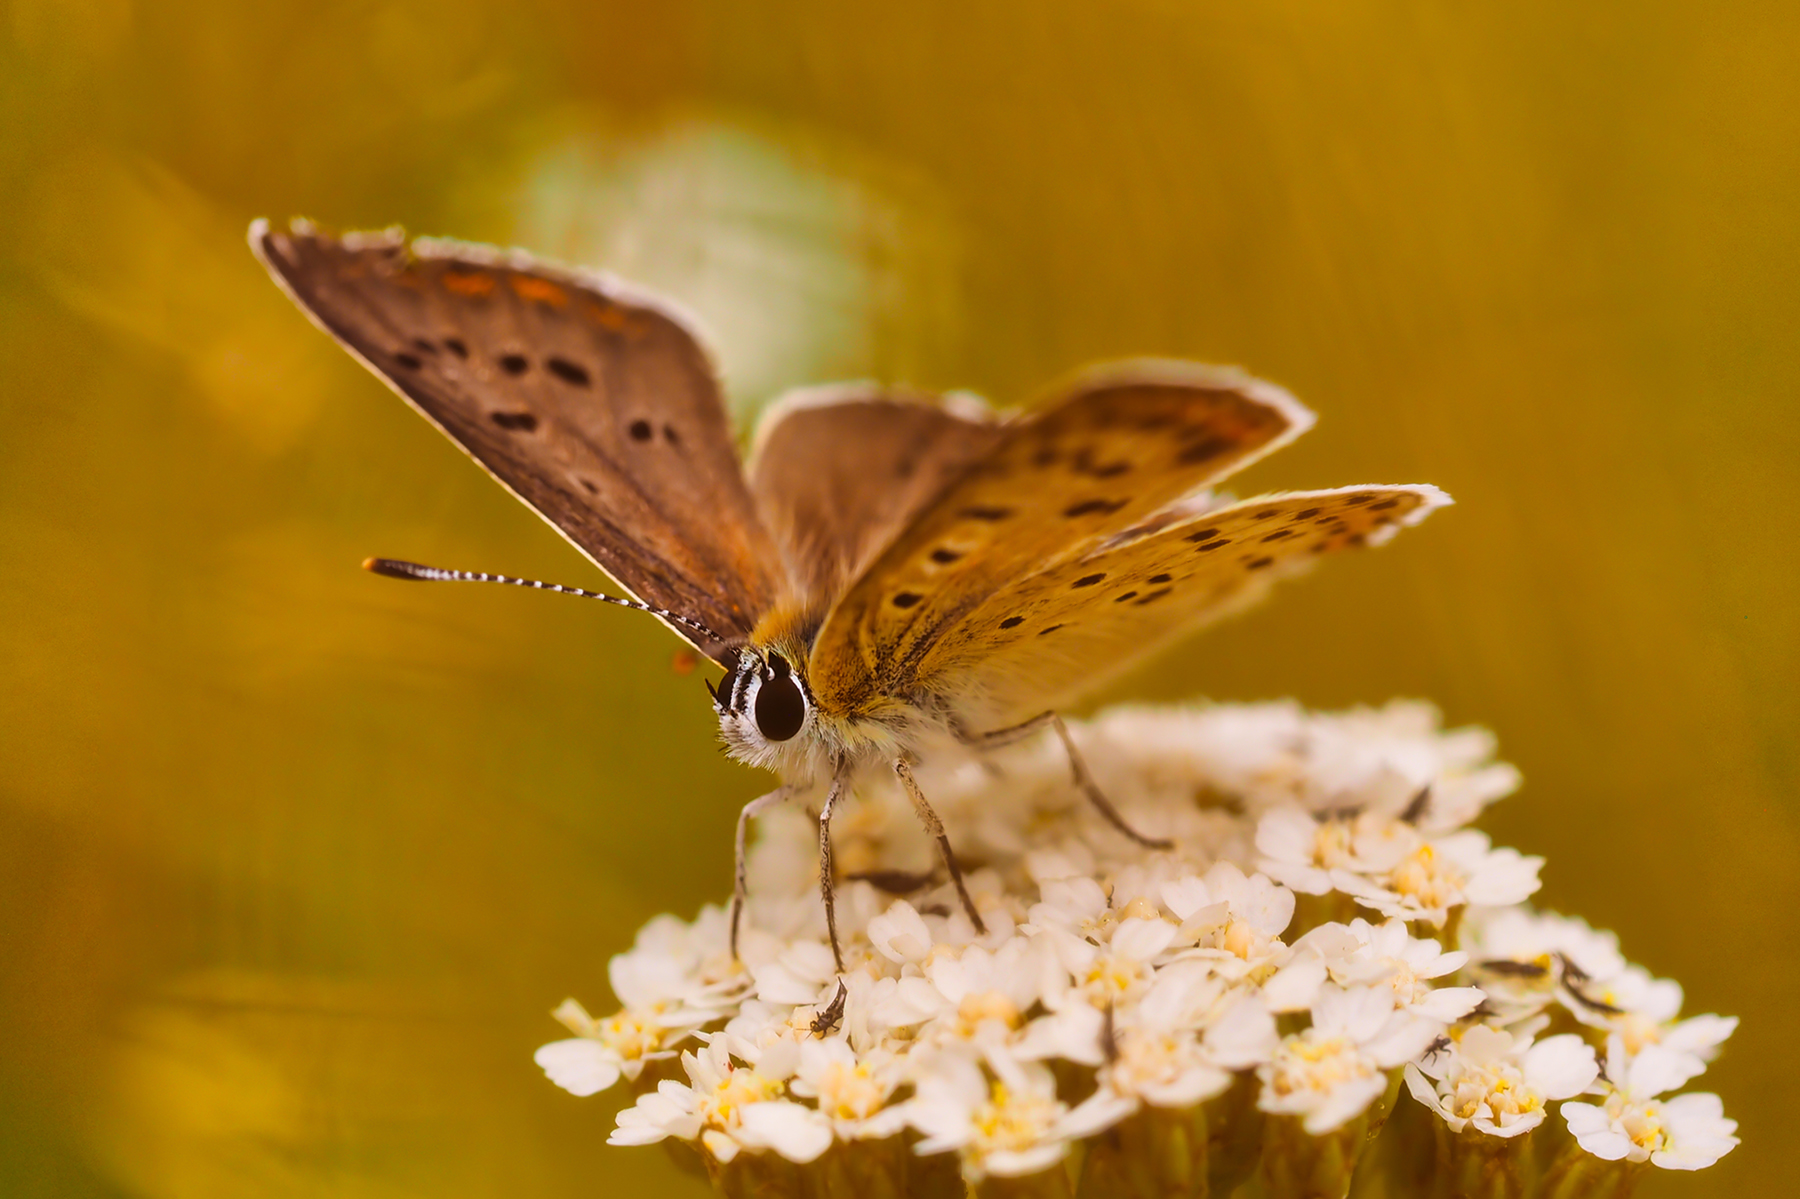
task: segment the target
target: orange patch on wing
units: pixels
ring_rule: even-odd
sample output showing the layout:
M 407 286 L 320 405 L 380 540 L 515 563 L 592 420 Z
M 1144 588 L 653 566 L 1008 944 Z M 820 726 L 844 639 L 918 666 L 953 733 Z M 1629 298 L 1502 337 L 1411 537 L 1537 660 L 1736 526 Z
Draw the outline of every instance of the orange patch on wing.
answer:
M 441 277 L 441 281 L 444 288 L 456 294 L 473 297 L 482 297 L 491 294 L 496 283 L 493 277 L 484 273 L 449 271 L 445 271 Z
M 628 311 L 615 305 L 590 302 L 587 306 L 587 315 L 595 322 L 607 328 L 617 331 L 625 329 L 630 323 L 630 315 Z
M 523 275 L 512 275 L 509 279 L 510 284 L 517 295 L 522 299 L 538 301 L 560 309 L 567 306 L 568 296 L 563 288 L 546 280 Z

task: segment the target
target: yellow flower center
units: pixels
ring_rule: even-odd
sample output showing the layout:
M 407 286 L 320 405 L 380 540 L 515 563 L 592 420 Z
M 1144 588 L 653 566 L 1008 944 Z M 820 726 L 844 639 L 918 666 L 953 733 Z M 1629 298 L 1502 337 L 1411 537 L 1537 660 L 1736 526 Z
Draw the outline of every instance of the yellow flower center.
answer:
M 1242 920 L 1232 919 L 1227 925 L 1222 940 L 1223 948 L 1239 958 L 1247 960 L 1258 943 L 1259 938 L 1254 928 Z
M 1396 893 L 1412 898 L 1425 908 L 1442 908 L 1462 903 L 1462 887 L 1467 880 L 1462 873 L 1438 854 L 1430 844 L 1422 845 L 1390 873 L 1389 884 Z
M 1456 1080 L 1450 1106 L 1460 1118 L 1473 1119 L 1485 1108 L 1496 1124 L 1502 1122 L 1503 1117 L 1524 1115 L 1542 1109 L 1543 1098 L 1524 1085 L 1523 1076 L 1517 1067 L 1505 1062 L 1492 1062 L 1468 1070 Z
M 1009 1028 L 1017 1028 L 1022 1021 L 1022 1014 L 1009 997 L 997 991 L 967 994 L 958 1004 L 958 1020 L 960 1030 L 964 1036 L 971 1036 L 980 1025 L 991 1020 L 998 1020 Z
M 782 1081 L 761 1076 L 753 1068 L 729 1069 L 716 1085 L 712 1095 L 702 1102 L 702 1114 L 707 1122 L 719 1126 L 727 1126 L 735 1120 L 742 1107 L 779 1097 L 785 1089 Z
M 979 1142 L 978 1147 L 983 1153 L 1024 1150 L 1033 1147 L 1051 1127 L 1057 1116 L 1056 1105 L 1051 1101 L 1033 1094 L 1015 1094 L 1003 1083 L 996 1081 L 992 1084 L 988 1102 L 976 1111 L 973 1122 Z
M 1314 865 L 1326 869 L 1347 865 L 1353 861 L 1353 832 L 1347 821 L 1332 819 L 1320 823 L 1315 834 L 1312 854 Z
M 1320 1036 L 1312 1029 L 1285 1041 L 1277 1051 L 1270 1084 L 1278 1095 L 1287 1095 L 1302 1091 L 1326 1093 L 1349 1081 L 1372 1076 L 1375 1072 L 1373 1065 L 1358 1052 L 1354 1043 L 1342 1036 Z
M 660 1008 L 658 1004 L 646 1009 L 624 1009 L 598 1023 L 595 1029 L 595 1037 L 626 1061 L 637 1060 L 661 1049 L 662 1029 L 651 1021 Z
M 881 1109 L 886 1099 L 886 1091 L 867 1062 L 849 1064 L 834 1062 L 825 1071 L 818 1083 L 819 1108 L 832 1118 L 842 1120 L 864 1120 Z

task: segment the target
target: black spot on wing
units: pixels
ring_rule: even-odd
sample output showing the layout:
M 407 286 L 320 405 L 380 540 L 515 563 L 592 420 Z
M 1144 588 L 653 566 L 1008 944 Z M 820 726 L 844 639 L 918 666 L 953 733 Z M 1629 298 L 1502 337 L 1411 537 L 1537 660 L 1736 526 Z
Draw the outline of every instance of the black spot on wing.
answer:
M 413 338 L 411 345 L 421 353 L 430 356 L 436 356 L 438 349 L 436 345 L 424 338 Z
M 589 373 L 586 369 L 578 364 L 559 357 L 550 357 L 545 362 L 546 369 L 553 375 L 564 382 L 574 386 L 587 387 L 591 381 Z
M 1061 623 L 1044 628 L 1039 632 L 1038 636 L 1044 636 L 1054 632 L 1064 627 Z
M 1096 573 L 1080 577 L 1072 583 L 1070 587 L 1078 589 L 1093 586 L 1103 581 L 1107 575 L 1103 573 Z
M 1181 465 L 1196 465 L 1217 458 L 1230 449 L 1233 443 L 1223 438 L 1212 437 L 1185 448 L 1176 458 Z
M 1003 629 L 1009 629 L 1014 628 L 1023 623 L 1024 618 L 1019 616 L 1014 616 L 1005 619 L 1000 622 L 999 627 Z
M 907 609 L 913 607 L 921 601 L 923 596 L 917 593 L 903 592 L 893 596 L 891 601 L 896 608 Z
M 419 370 L 422 366 L 422 361 L 417 355 L 403 351 L 395 353 L 394 358 L 397 364 L 409 370 Z
M 1125 602 L 1134 598 L 1140 593 L 1136 590 L 1132 590 L 1115 597 L 1114 602 L 1119 603 Z
M 634 440 L 640 442 L 647 442 L 652 438 L 654 430 L 648 420 L 639 419 L 633 421 L 628 427 L 628 434 Z
M 1110 514 L 1118 511 L 1130 502 L 1129 498 L 1116 500 L 1094 499 L 1078 502 L 1063 510 L 1063 517 L 1072 518 L 1096 514 Z
M 1149 578 L 1147 582 L 1151 584 L 1163 584 L 1171 582 L 1172 576 L 1166 573 L 1161 573 Z
M 444 346 L 460 359 L 466 360 L 469 355 L 468 346 L 458 337 L 445 337 L 443 341 Z
M 516 432 L 531 432 L 537 429 L 539 422 L 537 417 L 529 412 L 505 412 L 497 411 L 490 414 L 491 421 L 500 428 Z
M 1210 527 L 1185 536 L 1185 540 L 1196 543 L 1206 541 L 1211 539 L 1217 535 L 1219 531 L 1216 527 Z
M 941 547 L 931 550 L 930 557 L 932 561 L 941 565 L 951 564 L 957 561 L 963 556 L 960 552 Z
M 1197 547 L 1197 552 L 1210 552 L 1231 544 L 1231 539 L 1223 538 L 1202 544 Z
M 973 506 L 961 509 L 958 515 L 967 519 L 989 522 L 998 522 L 1006 519 L 1013 515 L 1013 509 L 1001 506 Z
M 523 375 L 529 368 L 529 362 L 525 355 L 514 353 L 501 356 L 498 360 L 498 364 L 505 373 L 511 376 L 516 377 Z
M 675 428 L 672 425 L 664 423 L 662 431 L 665 440 L 669 445 L 678 447 L 682 442 Z
M 1168 587 L 1163 587 L 1146 594 L 1141 598 L 1136 601 L 1136 606 L 1143 606 L 1163 597 L 1171 593 L 1172 588 Z

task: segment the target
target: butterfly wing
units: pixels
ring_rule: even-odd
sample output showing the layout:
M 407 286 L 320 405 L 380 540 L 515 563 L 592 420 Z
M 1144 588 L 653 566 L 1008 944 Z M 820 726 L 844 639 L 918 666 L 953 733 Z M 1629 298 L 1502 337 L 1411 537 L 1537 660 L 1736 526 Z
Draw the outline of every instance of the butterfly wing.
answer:
M 282 233 L 259 222 L 251 228 L 251 246 L 278 282 L 308 315 L 634 596 L 704 624 L 722 639 L 716 642 L 676 628 L 715 660 L 746 635 L 779 592 L 778 555 L 760 522 L 739 465 L 711 363 L 685 324 L 654 303 L 625 295 L 594 277 L 535 264 L 518 254 L 423 239 L 408 244 L 398 231 L 331 238 L 300 221 Z
M 865 383 L 792 392 L 770 407 L 759 424 L 747 473 L 763 521 L 787 556 L 788 568 L 810 606 L 834 600 L 871 559 L 927 504 L 992 449 L 1004 429 L 982 405 L 885 390 Z
M 1170 505 L 1294 437 L 1311 424 L 1311 414 L 1281 390 L 1238 374 L 1176 363 L 1129 363 L 1083 378 L 1058 400 L 1006 426 L 990 452 L 927 506 L 858 578 L 825 621 L 809 661 L 809 678 L 822 708 L 847 714 L 872 711 L 888 699 L 916 691 L 924 661 L 941 638 L 997 593 L 1142 524 Z
M 1002 723 L 1029 710 L 1042 711 L 1096 685 L 1173 640 L 1258 601 L 1275 581 L 1302 573 L 1329 554 L 1365 545 L 1379 544 L 1451 500 L 1430 486 L 1382 486 L 1267 495 L 1213 510 L 1200 510 L 1146 530 L 1137 530 L 1077 557 L 1048 567 L 989 597 L 940 636 L 920 666 L 921 687 L 964 702 L 975 720 Z

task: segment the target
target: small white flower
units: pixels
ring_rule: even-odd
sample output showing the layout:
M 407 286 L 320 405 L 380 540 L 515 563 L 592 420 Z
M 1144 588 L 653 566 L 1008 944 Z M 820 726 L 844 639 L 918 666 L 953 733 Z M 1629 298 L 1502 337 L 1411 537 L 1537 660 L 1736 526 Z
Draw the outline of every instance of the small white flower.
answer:
M 1621 1037 L 1627 1053 L 1635 1054 L 1652 1044 L 1691 1055 L 1697 1063 L 1711 1062 L 1738 1025 L 1736 1019 L 1709 1014 L 1676 1020 L 1683 1002 L 1683 989 L 1677 981 L 1655 978 L 1639 966 L 1629 965 L 1603 982 L 1570 978 L 1565 967 L 1562 983 L 1564 991 L 1571 992 L 1566 1005 L 1579 1021 Z
M 934 939 L 925 921 L 911 904 L 898 899 L 881 915 L 870 921 L 866 935 L 877 951 L 888 960 L 896 964 L 915 964 L 924 960 L 933 947 Z
M 624 1007 L 612 1016 L 596 1020 L 575 999 L 567 999 L 552 1014 L 577 1036 L 540 1046 L 533 1058 L 553 1082 L 580 1097 L 610 1088 L 621 1076 L 634 1081 L 648 1062 L 674 1057 L 674 1046 L 730 1010 L 747 981 L 741 967 L 729 959 L 725 913 L 709 905 L 691 925 L 667 914 L 655 917 L 639 931 L 633 948 L 610 959 L 608 970 L 610 985 Z
M 1257 1105 L 1267 1112 L 1302 1116 L 1304 1130 L 1316 1136 L 1332 1131 L 1362 1113 L 1387 1087 L 1386 1072 L 1423 1052 L 1441 1026 L 1395 1009 L 1388 991 L 1363 987 L 1348 989 L 1327 985 L 1312 1008 L 1312 1027 L 1283 1039 L 1271 1060 L 1257 1069 L 1262 1088 Z
M 611 1087 L 621 1076 L 621 1063 L 619 1057 L 597 1041 L 579 1037 L 549 1043 L 539 1047 L 534 1054 L 534 1061 L 553 1083 L 574 1095 L 581 1097 L 590 1096 Z
M 989 1053 L 985 1059 L 990 1074 L 965 1053 L 951 1051 L 933 1054 L 915 1081 L 915 1097 L 906 1105 L 909 1123 L 925 1137 L 914 1148 L 922 1155 L 955 1150 L 961 1154 L 965 1177 L 974 1182 L 988 1176 L 1013 1177 L 1035 1173 L 1057 1163 L 1068 1150 L 1068 1137 L 1060 1128 L 1068 1108 L 1056 1097 L 1054 1078 L 1048 1069 L 1035 1063 L 1021 1063 L 1002 1053 Z
M 1227 1089 L 1233 1072 L 1271 1060 L 1279 1043 L 1273 1016 L 1253 994 L 1231 988 L 1199 962 L 1182 962 L 1163 969 L 1140 1004 L 1126 1013 L 1113 1013 L 1110 1059 L 1106 1057 L 1106 1015 L 1084 1006 L 1081 1011 L 1093 1018 L 1080 1043 L 1062 1046 L 1057 1056 L 1070 1060 L 1100 1063 L 1097 1092 L 1070 1113 L 1063 1130 L 1072 1137 L 1086 1137 L 1129 1116 L 1144 1104 L 1168 1108 L 1189 1107 Z M 1078 1052 L 1098 1043 L 1101 1051 L 1091 1058 Z M 1053 1022 L 1040 1019 L 1031 1031 Z
M 1332 871 L 1334 886 L 1388 917 L 1443 925 L 1451 908 L 1472 905 L 1518 904 L 1537 890 L 1543 858 L 1525 856 L 1510 848 L 1493 849 L 1487 835 L 1475 830 L 1464 830 L 1421 843 L 1384 874 L 1370 876 L 1346 870 Z
M 1585 1091 L 1600 1072 L 1592 1050 L 1576 1034 L 1565 1034 L 1534 1042 L 1531 1035 L 1476 1024 L 1406 1068 L 1405 1081 L 1414 1098 L 1434 1110 L 1457 1133 L 1470 1126 L 1487 1135 L 1508 1138 L 1526 1133 L 1544 1120 L 1546 1102 L 1566 1099 Z
M 959 951 L 941 946 L 916 974 L 908 972 L 873 1009 L 873 1020 L 889 1028 L 922 1028 L 919 1038 L 931 1041 L 962 1040 L 1004 1040 L 1020 1027 L 1027 1011 L 1040 1001 L 1046 990 L 1056 988 L 1063 977 L 1047 947 L 1037 938 L 1012 937 L 995 952 L 974 944 Z
M 540 1046 L 533 1058 L 555 1085 L 583 1098 L 613 1086 L 621 1076 L 634 1081 L 648 1062 L 674 1057 L 671 1046 L 691 1034 L 713 1014 L 678 1003 L 652 1002 L 624 1009 L 605 1019 L 594 1020 L 575 999 L 566 999 L 552 1015 L 578 1036 Z
M 1737 1145 L 1736 1122 L 1725 1118 L 1719 1096 L 1708 1093 L 1689 1093 L 1662 1100 L 1659 1096 L 1684 1084 L 1697 1073 L 1694 1055 L 1652 1044 L 1628 1059 L 1622 1038 L 1616 1034 L 1609 1039 L 1607 1076 L 1601 1104 L 1569 1102 L 1561 1108 L 1570 1130 L 1584 1150 L 1605 1160 L 1647 1161 L 1661 1168 L 1690 1170 L 1708 1167 Z
M 672 1136 L 684 1140 L 698 1140 L 720 1162 L 730 1162 L 741 1149 L 772 1149 L 796 1163 L 813 1160 L 830 1146 L 831 1126 L 818 1113 L 783 1098 L 784 1082 L 733 1061 L 722 1036 L 697 1050 L 680 1056 L 690 1081 L 686 1087 L 668 1080 L 619 1114 L 610 1144 L 649 1144 Z M 750 1115 L 759 1108 L 775 1109 Z
M 1189 876 L 1164 883 L 1160 890 L 1163 901 L 1181 922 L 1176 941 L 1194 946 L 1179 956 L 1207 960 L 1215 970 L 1229 978 L 1241 979 L 1275 966 L 1289 952 L 1279 936 L 1291 922 L 1296 902 L 1293 892 L 1260 873 L 1247 875 L 1232 862 L 1219 862 L 1202 877 Z
M 1291 958 L 1264 987 L 1264 999 L 1274 1011 L 1296 1011 L 1310 1007 L 1319 990 L 1328 979 L 1342 986 L 1387 985 L 1396 1007 L 1430 1020 L 1448 1024 L 1475 1009 L 1485 996 L 1476 987 L 1432 987 L 1432 981 L 1454 973 L 1466 963 L 1467 953 L 1443 953 L 1437 941 L 1412 937 L 1403 921 L 1392 920 L 1377 926 L 1359 918 L 1346 925 L 1333 922 L 1316 927 L 1297 941 Z
M 818 1110 L 830 1124 L 839 1140 L 880 1139 L 898 1133 L 905 1124 L 905 1111 L 888 1103 L 905 1078 L 905 1058 L 881 1047 L 858 1055 L 843 1036 L 802 1042 L 797 1072 L 789 1087 L 793 1094 L 816 1101 Z

